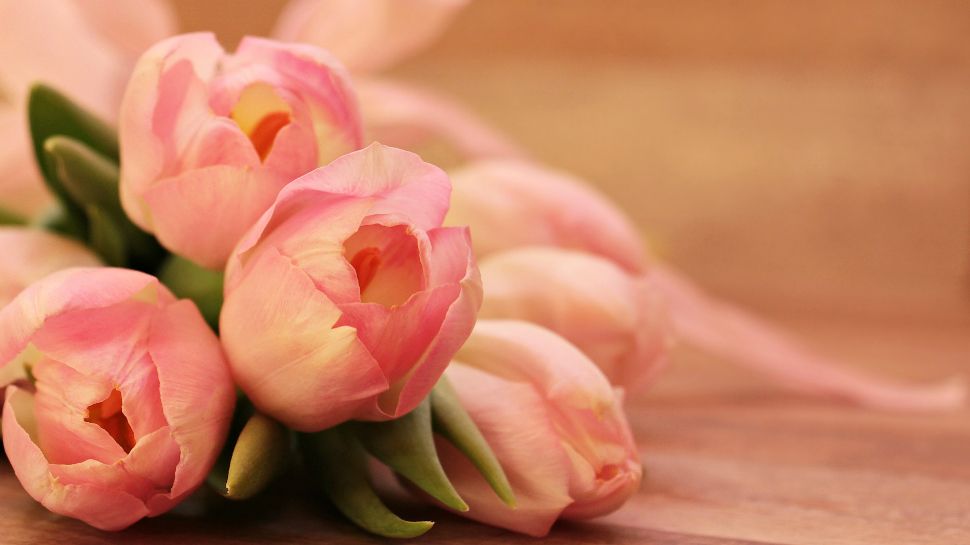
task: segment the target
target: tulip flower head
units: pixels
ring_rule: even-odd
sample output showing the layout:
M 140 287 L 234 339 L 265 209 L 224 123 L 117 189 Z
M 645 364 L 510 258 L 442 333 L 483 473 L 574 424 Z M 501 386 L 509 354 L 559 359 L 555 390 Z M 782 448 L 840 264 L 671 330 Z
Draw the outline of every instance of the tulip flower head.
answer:
M 374 144 L 312 172 L 286 186 L 270 209 L 239 243 L 228 265 L 220 330 L 236 381 L 259 410 L 300 431 L 317 431 L 350 419 L 384 420 L 407 413 L 426 396 L 472 328 L 481 300 L 481 286 L 467 228 L 441 228 L 449 200 L 450 184 L 444 172 L 409 152 Z
M 612 384 L 631 389 L 649 384 L 666 366 L 672 331 L 668 324 L 665 297 L 649 274 L 631 275 L 613 262 L 599 256 L 578 251 L 539 246 L 515 249 L 493 254 L 481 262 L 485 296 L 479 317 L 487 319 L 512 319 L 528 321 L 548 328 L 571 342 L 599 367 Z
M 467 458 L 447 441 L 437 441 L 439 456 L 450 480 L 471 509 L 459 514 L 485 523 L 536 536 L 544 536 L 558 518 L 581 519 L 596 517 L 617 509 L 637 491 L 643 473 L 632 434 L 622 410 L 620 397 L 593 363 L 567 341 L 545 329 L 527 322 L 480 320 L 446 374 L 462 402 L 502 464 L 515 493 L 517 507 L 511 508 L 499 499 Z
M 122 203 L 128 215 L 142 228 L 155 234 L 166 248 L 210 268 L 221 268 L 238 240 L 273 201 L 280 189 L 293 179 L 361 145 L 361 130 L 357 107 L 344 68 L 328 53 L 315 47 L 246 37 L 234 54 L 227 54 L 209 32 L 177 36 L 158 43 L 140 58 L 122 101 L 120 125 Z
M 2 426 L 4 447 L 13 469 L 27 492 L 51 511 L 78 519 L 103 530 L 119 530 L 146 516 L 156 516 L 172 508 L 201 484 L 218 454 L 234 409 L 235 393 L 218 341 L 191 301 L 178 301 L 151 276 L 126 269 L 76 268 L 58 272 L 28 287 L 0 313 L 0 369 L 5 384 L 19 375 L 19 380 L 7 387 Z

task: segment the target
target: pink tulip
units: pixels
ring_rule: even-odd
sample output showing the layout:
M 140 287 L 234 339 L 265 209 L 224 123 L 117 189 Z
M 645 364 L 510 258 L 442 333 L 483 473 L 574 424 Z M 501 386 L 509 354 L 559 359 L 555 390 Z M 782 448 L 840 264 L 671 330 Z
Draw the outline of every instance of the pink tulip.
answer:
M 210 268 L 221 268 L 241 236 L 271 204 L 281 188 L 295 178 L 361 145 L 361 130 L 357 108 L 346 73 L 331 54 L 311 46 L 280 43 L 258 38 L 244 38 L 235 54 L 226 54 L 211 33 L 197 33 L 168 38 L 148 50 L 139 60 L 122 102 L 120 129 L 121 155 L 121 198 L 126 211 L 135 223 L 156 235 L 166 248 Z
M 27 288 L 0 313 L 0 363 L 6 376 L 17 372 L 22 379 L 7 388 L 2 425 L 4 448 L 17 477 L 28 493 L 51 511 L 81 520 L 102 530 L 120 530 L 147 516 L 155 516 L 168 511 L 201 484 L 220 451 L 232 415 L 235 393 L 218 341 L 191 301 L 177 301 L 155 278 L 135 271 L 105 268 L 77 268 L 58 272 Z
M 585 353 L 614 385 L 634 388 L 650 383 L 666 366 L 671 333 L 667 323 L 667 310 L 663 295 L 650 275 L 631 275 L 613 262 L 593 254 L 550 247 L 525 247 L 489 255 L 480 264 L 485 289 L 480 318 L 525 320 L 546 327 L 569 341 Z
M 468 0 L 291 0 L 280 16 L 273 34 L 281 40 L 309 43 L 330 50 L 354 72 L 368 72 L 383 69 L 420 50 L 438 36 Z
M 0 104 L 0 207 L 30 216 L 38 214 L 51 200 L 35 166 L 26 121 L 26 98 L 31 84 L 42 82 L 67 92 L 71 98 L 109 120 L 115 121 L 124 85 L 137 56 L 154 42 L 174 32 L 175 16 L 168 3 L 161 0 L 122 2 L 109 0 L 0 0 Z
M 607 514 L 619 507 L 639 489 L 642 471 L 635 443 L 621 407 L 621 399 L 591 361 L 569 343 L 548 330 L 525 322 L 480 320 L 446 373 L 462 402 L 501 462 L 515 493 L 516 505 L 513 509 L 500 500 L 465 456 L 447 441 L 438 441 L 439 454 L 448 477 L 471 509 L 461 516 L 530 535 L 545 536 L 556 519 L 585 519 Z
M 281 192 L 275 203 L 241 241 L 228 265 L 220 331 L 236 381 L 260 410 L 301 431 L 318 431 L 351 418 L 379 420 L 397 417 L 411 410 L 426 396 L 472 328 L 481 299 L 481 285 L 466 228 L 442 228 L 451 186 L 444 172 L 409 152 L 376 144 L 347 155 L 294 181 Z
M 54 272 L 71 267 L 95 267 L 101 265 L 100 260 L 85 247 L 69 239 L 44 231 L 19 227 L 0 227 L 0 305 L 1 309 L 30 284 Z
M 544 168 L 532 163 L 516 160 L 489 160 L 472 163 L 452 173 L 454 189 L 451 208 L 446 221 L 448 225 L 469 225 L 474 233 L 475 252 L 480 258 L 502 250 L 524 246 L 547 245 L 586 251 L 611 259 L 629 271 L 642 271 L 646 262 L 645 246 L 639 233 L 613 204 L 587 184 L 565 173 Z
M 475 250 L 480 257 L 523 246 L 547 246 L 580 250 L 610 259 L 630 275 L 626 284 L 640 282 L 636 277 L 647 274 L 666 303 L 675 336 L 679 340 L 737 364 L 750 367 L 795 391 L 840 398 L 875 408 L 901 410 L 941 410 L 960 406 L 966 403 L 966 387 L 960 380 L 925 386 L 904 384 L 865 375 L 845 366 L 843 362 L 817 354 L 775 326 L 734 305 L 709 296 L 678 271 L 649 257 L 634 226 L 615 205 L 575 178 L 520 161 L 496 160 L 475 162 L 453 174 L 454 194 L 446 224 L 469 226 L 475 235 Z M 551 327 L 585 347 L 582 335 L 573 331 L 586 308 L 556 308 L 552 294 L 528 294 L 524 288 L 505 292 L 500 312 L 485 304 L 485 315 L 527 317 Z M 562 282 L 553 266 L 530 265 L 530 283 L 537 284 Z M 608 283 L 593 277 L 574 279 L 574 283 L 589 282 L 587 290 L 602 289 L 606 293 Z M 549 307 L 556 311 L 543 312 L 529 302 L 549 296 Z M 574 303 L 584 293 L 573 286 L 564 298 Z M 485 266 L 486 295 L 496 301 L 500 295 L 491 296 L 490 273 Z M 494 288 L 514 285 L 513 275 L 508 273 Z M 602 365 L 600 357 L 590 355 Z

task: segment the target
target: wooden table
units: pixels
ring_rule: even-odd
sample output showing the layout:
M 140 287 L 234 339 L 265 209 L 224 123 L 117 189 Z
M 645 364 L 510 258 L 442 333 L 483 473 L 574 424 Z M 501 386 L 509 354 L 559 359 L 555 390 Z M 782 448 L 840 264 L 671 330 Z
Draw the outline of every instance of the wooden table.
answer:
M 651 393 L 631 400 L 629 411 L 647 473 L 640 493 L 623 509 L 599 521 L 557 524 L 546 544 L 595 543 L 678 545 L 776 544 L 781 545 L 965 545 L 970 543 L 970 414 L 898 415 L 864 411 L 827 402 L 788 396 L 740 370 L 682 350 L 672 370 Z M 191 545 L 269 543 L 289 544 L 378 542 L 345 523 L 326 504 L 312 500 L 296 480 L 278 486 L 264 497 L 241 505 L 194 497 L 175 514 L 141 522 L 123 533 L 107 534 L 46 512 L 21 490 L 8 465 L 0 468 L 0 543 L 11 545 L 58 543 L 81 545 L 121 543 Z M 923 324 L 851 324 L 811 319 L 787 320 L 789 324 L 831 353 L 854 357 L 860 365 L 910 379 L 937 377 L 967 369 L 970 358 L 970 324 L 964 321 Z M 468 522 L 422 506 L 397 504 L 407 514 L 433 517 L 441 522 L 418 543 L 507 543 L 533 540 Z

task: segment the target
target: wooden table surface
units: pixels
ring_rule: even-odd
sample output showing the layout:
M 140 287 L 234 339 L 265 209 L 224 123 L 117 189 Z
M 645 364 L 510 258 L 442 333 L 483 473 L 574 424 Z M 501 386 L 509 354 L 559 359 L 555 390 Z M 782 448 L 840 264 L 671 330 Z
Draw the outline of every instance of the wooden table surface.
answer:
M 970 413 L 903 415 L 870 412 L 823 401 L 788 396 L 751 375 L 696 354 L 679 351 L 672 371 L 649 393 L 631 400 L 629 411 L 647 474 L 639 494 L 621 510 L 597 522 L 557 524 L 546 543 L 593 543 L 681 545 L 772 544 L 783 545 L 965 545 L 970 543 Z M 124 543 L 152 544 L 363 543 L 377 542 L 343 521 L 324 503 L 316 501 L 294 480 L 278 486 L 264 497 L 242 504 L 194 498 L 177 513 L 141 522 L 123 533 L 107 534 L 46 512 L 21 490 L 8 465 L 0 465 L 0 543 L 11 545 L 54 543 L 85 545 Z M 828 352 L 854 358 L 860 365 L 914 380 L 965 371 L 970 358 L 970 323 L 965 321 L 924 324 L 848 324 L 816 319 L 787 319 L 787 323 Z M 416 543 L 506 543 L 535 541 L 458 519 L 432 509 L 405 503 L 396 506 L 408 514 L 436 518 L 440 523 Z

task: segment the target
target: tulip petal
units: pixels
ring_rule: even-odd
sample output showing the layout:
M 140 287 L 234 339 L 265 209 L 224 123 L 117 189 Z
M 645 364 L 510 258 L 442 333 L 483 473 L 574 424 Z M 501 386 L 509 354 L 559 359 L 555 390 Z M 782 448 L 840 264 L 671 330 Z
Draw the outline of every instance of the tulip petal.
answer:
M 284 40 L 306 42 L 332 51 L 354 71 L 375 71 L 385 68 L 419 51 L 439 35 L 468 0 L 292 0 L 287 6 L 279 18 L 272 35 Z
M 132 299 L 169 302 L 173 299 L 172 295 L 152 277 L 146 274 L 124 269 L 102 268 L 76 268 L 54 273 L 40 282 L 34 283 L 23 291 L 8 305 L 0 311 L 0 369 L 17 361 L 18 356 L 27 349 L 30 338 L 44 323 L 48 318 L 64 313 L 87 308 L 108 306 Z
M 438 439 L 437 447 L 447 474 L 471 509 L 464 516 L 492 525 L 539 537 L 546 535 L 562 511 L 573 501 L 568 492 L 569 475 L 568 460 L 547 417 L 546 403 L 530 385 L 509 382 L 486 372 L 456 363 L 445 373 L 458 393 L 459 397 L 502 464 L 515 493 L 517 507 L 511 508 L 500 500 L 475 466 L 447 440 Z M 542 463 L 535 463 L 537 452 L 542 454 Z
M 7 389 L 3 413 L 2 433 L 5 450 L 17 477 L 29 495 L 53 512 L 80 519 L 97 528 L 104 530 L 120 530 L 132 524 L 148 514 L 148 510 L 140 500 L 121 490 L 82 484 L 60 484 L 51 476 L 49 464 L 41 451 L 34 442 L 22 423 L 29 420 L 30 394 L 12 386 Z
M 170 492 L 162 495 L 166 498 L 176 500 L 183 498 L 202 482 L 214 463 L 227 434 L 236 398 L 228 368 L 218 340 L 192 302 L 183 300 L 163 308 L 153 317 L 148 342 L 148 352 L 157 369 L 161 405 L 173 439 L 180 447 L 181 457 Z M 149 505 L 153 512 L 157 512 L 155 504 L 150 500 Z
M 261 411 L 300 431 L 316 431 L 343 421 L 354 412 L 354 400 L 365 400 L 387 389 L 388 384 L 380 368 L 357 338 L 355 330 L 349 327 L 334 327 L 341 315 L 337 306 L 315 287 L 310 277 L 273 249 L 266 249 L 249 267 L 247 273 L 227 295 L 221 318 L 220 329 L 236 381 Z
M 660 265 L 654 271 L 668 300 L 675 330 L 688 343 L 763 373 L 790 389 L 812 394 L 833 396 L 878 409 L 912 411 L 933 411 L 954 409 L 965 405 L 967 398 L 966 385 L 959 380 L 928 386 L 907 385 L 871 376 L 840 366 L 839 362 L 818 356 L 771 325 L 737 307 L 711 298 L 672 268 Z
M 649 276 L 634 276 L 606 258 L 587 253 L 550 247 L 523 247 L 490 255 L 480 265 L 487 289 L 479 318 L 525 320 L 548 328 L 570 341 L 596 363 L 613 384 L 634 388 L 650 383 L 667 365 L 666 351 L 671 341 L 663 295 Z
M 190 170 L 155 185 L 144 194 L 145 202 L 154 210 L 154 232 L 165 247 L 179 249 L 180 254 L 203 266 L 215 269 L 224 265 L 237 241 L 272 202 L 281 186 L 269 179 L 245 167 L 219 165 Z M 205 217 L 208 231 L 200 236 L 199 226 L 193 218 Z

